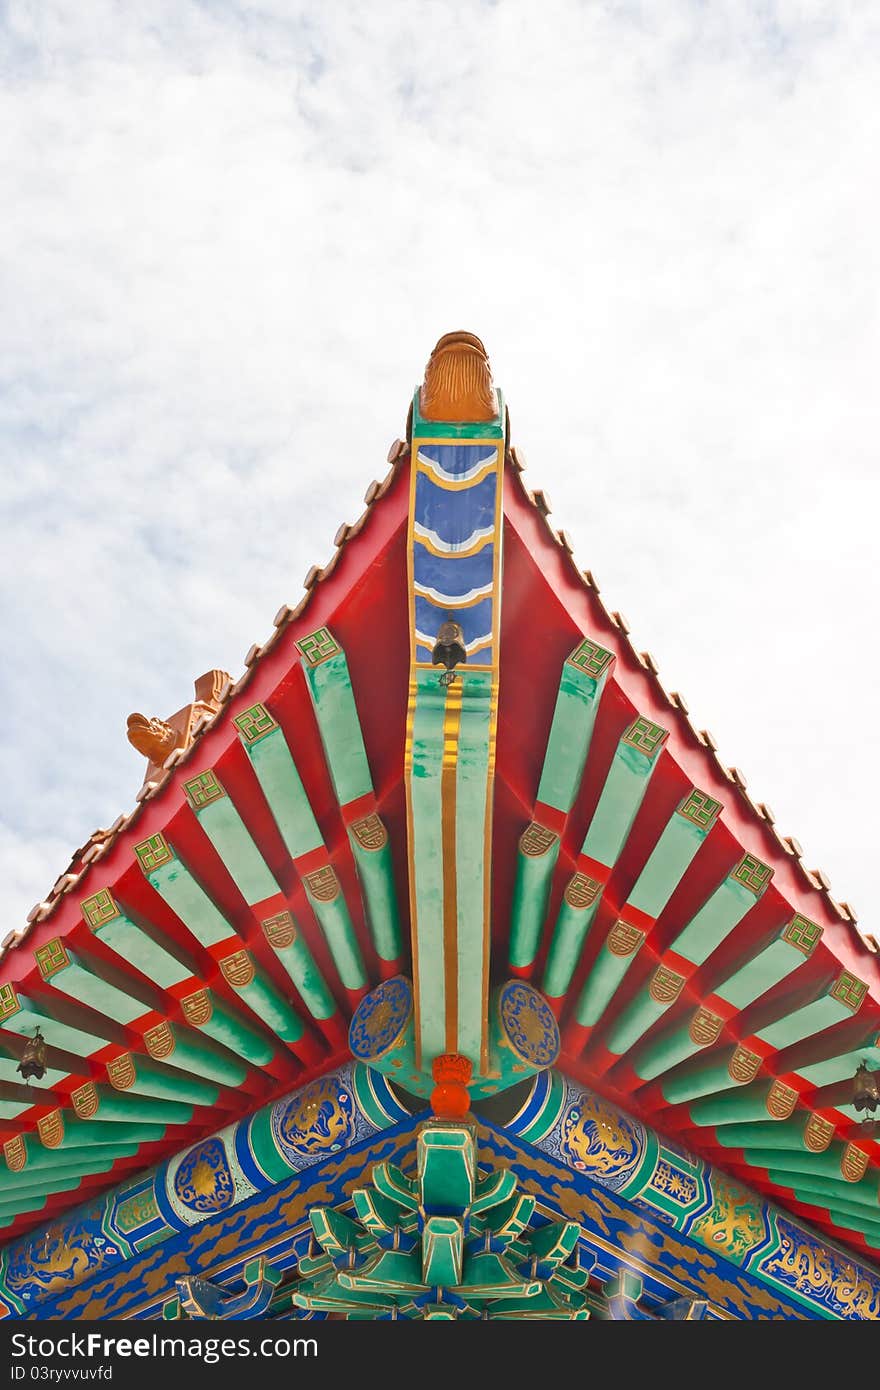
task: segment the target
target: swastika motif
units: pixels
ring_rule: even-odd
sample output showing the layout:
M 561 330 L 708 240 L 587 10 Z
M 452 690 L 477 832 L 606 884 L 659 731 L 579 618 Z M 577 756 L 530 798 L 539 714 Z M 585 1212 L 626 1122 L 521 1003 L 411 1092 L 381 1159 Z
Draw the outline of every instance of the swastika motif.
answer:
M 27 1162 L 27 1149 L 23 1136 L 17 1135 L 3 1144 L 3 1150 L 8 1169 L 15 1173 L 23 1170 Z
M 585 638 L 567 658 L 567 662 L 597 680 L 605 673 L 613 659 L 613 654 L 589 638 Z
M 210 1020 L 213 1010 L 211 1000 L 207 990 L 200 990 L 180 999 L 181 1007 L 185 1020 L 193 1026 L 201 1026 Z
M 804 1131 L 804 1142 L 807 1149 L 813 1152 L 824 1152 L 829 1147 L 835 1131 L 835 1124 L 815 1113 L 811 1113 L 806 1123 Z
M 71 1092 L 71 1098 L 75 1112 L 80 1118 L 89 1119 L 97 1113 L 99 1106 L 99 1096 L 93 1083 L 89 1082 Z
M 116 1090 L 127 1090 L 133 1085 L 136 1078 L 136 1072 L 134 1060 L 131 1053 L 125 1052 L 108 1063 L 106 1068 L 109 1081 Z
M 869 1161 L 869 1154 L 865 1151 L 858 1148 L 853 1143 L 848 1143 L 841 1157 L 840 1166 L 843 1177 L 850 1182 L 857 1182 L 865 1175 Z
M 169 1023 L 165 1021 L 144 1034 L 144 1042 L 150 1056 L 156 1060 L 161 1060 L 173 1053 L 176 1043 L 172 1029 Z
M 689 1029 L 689 1036 L 692 1041 L 700 1046 L 707 1046 L 717 1041 L 723 1027 L 723 1018 L 704 1007 L 700 1007 L 694 1016 Z
M 522 853 L 529 857 L 541 857 L 549 851 L 558 841 L 558 837 L 555 832 L 537 822 L 532 821 L 520 837 L 519 846 Z
M 256 703 L 243 713 L 235 718 L 233 722 L 239 730 L 245 743 L 250 746 L 279 727 L 277 722 L 262 703 Z
M 362 849 L 373 852 L 377 851 L 386 845 L 388 838 L 387 832 L 378 814 L 374 813 L 352 823 L 349 829 Z
M 197 812 L 201 809 L 226 795 L 225 791 L 212 769 L 202 773 L 184 783 L 184 791 L 193 810 Z
M 769 1115 L 775 1120 L 784 1120 L 792 1114 L 798 1098 L 798 1092 L 780 1081 L 775 1079 L 765 1099 L 765 1107 Z
M 288 911 L 283 911 L 262 921 L 262 929 L 270 945 L 277 950 L 284 949 L 292 945 L 296 938 L 297 930 L 292 914 Z
M 242 988 L 253 982 L 255 975 L 254 965 L 247 952 L 243 950 L 221 960 L 220 965 L 221 971 L 227 982 L 235 988 Z
M 732 878 L 746 888 L 756 896 L 760 896 L 769 883 L 773 873 L 773 869 L 752 855 L 746 853 L 731 874 Z
M 105 888 L 81 902 L 81 911 L 86 922 L 92 931 L 97 931 L 99 927 L 120 916 L 121 913 L 109 889 Z
M 564 900 L 570 906 L 577 909 L 584 909 L 590 907 L 596 900 L 600 894 L 603 886 L 601 882 L 582 873 L 576 873 L 569 881 L 564 892 Z
M 54 938 L 37 949 L 34 954 L 41 975 L 44 980 L 48 980 L 55 974 L 69 965 L 69 956 L 60 938 Z
M 626 957 L 634 954 L 644 942 L 645 935 L 643 931 L 621 919 L 617 919 L 610 931 L 607 940 L 608 949 L 614 955 L 621 957 Z
M 19 1011 L 20 1005 L 15 988 L 11 983 L 0 984 L 0 1020 L 4 1020 Z
M 638 716 L 622 737 L 623 742 L 652 758 L 662 746 L 668 737 L 668 731 L 644 717 Z
M 831 996 L 854 1013 L 858 1010 L 864 999 L 868 988 L 867 984 L 846 971 L 842 971 L 832 987 Z
M 339 653 L 341 649 L 327 627 L 322 627 L 294 643 L 304 659 L 312 668 Z
M 166 863 L 173 860 L 174 855 L 163 834 L 156 833 L 135 846 L 134 851 L 142 871 L 146 874 Z
M 340 890 L 339 882 L 335 871 L 332 866 L 328 865 L 304 876 L 304 881 L 309 895 L 319 902 L 329 902 L 335 900 L 339 894 Z
M 655 1002 L 667 1004 L 677 999 L 685 983 L 685 977 L 663 966 L 658 966 L 651 979 L 649 987 L 649 995 Z
M 733 1054 L 728 1065 L 728 1075 L 739 1084 L 746 1084 L 752 1081 L 758 1073 L 761 1063 L 761 1057 L 742 1045 L 738 1045 Z
M 783 931 L 782 939 L 796 948 L 806 956 L 810 956 L 822 935 L 822 927 L 801 914 L 796 914 Z
M 43 1146 L 50 1149 L 58 1148 L 62 1143 L 64 1136 L 64 1126 L 62 1110 L 59 1108 L 40 1118 L 37 1125 L 38 1135 Z
M 691 821 L 702 829 L 710 830 L 715 823 L 722 809 L 722 803 L 699 789 L 693 788 L 677 808 L 677 813 Z

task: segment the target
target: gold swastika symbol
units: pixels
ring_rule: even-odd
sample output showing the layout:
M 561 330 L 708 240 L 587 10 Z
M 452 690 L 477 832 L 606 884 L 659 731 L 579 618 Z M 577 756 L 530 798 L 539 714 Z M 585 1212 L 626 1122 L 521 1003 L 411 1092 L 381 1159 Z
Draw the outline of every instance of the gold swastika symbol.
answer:
M 642 716 L 636 718 L 623 736 L 623 741 L 634 748 L 650 757 L 654 756 L 661 747 L 668 737 L 668 731 L 650 721 Z
M 752 855 L 747 853 L 732 872 L 731 877 L 751 892 L 757 897 L 763 892 L 773 875 L 773 869 Z
M 18 1012 L 21 1007 L 14 986 L 10 983 L 0 984 L 0 1019 L 5 1019 Z
M 135 846 L 135 854 L 142 870 L 146 874 L 166 863 L 173 860 L 174 855 L 163 834 L 157 833 Z
M 235 718 L 234 722 L 247 745 L 251 745 L 279 727 L 277 722 L 262 703 L 257 703 Z
M 202 773 L 184 783 L 184 791 L 193 810 L 197 811 L 226 795 L 225 791 L 212 769 Z
M 66 950 L 60 938 L 54 938 L 40 947 L 35 952 L 35 956 L 42 978 L 46 981 L 69 964 L 69 958 Z
M 868 985 L 848 972 L 843 970 L 831 989 L 831 997 L 835 999 L 853 1012 L 858 1010 L 867 992 Z
M 822 927 L 800 914 L 796 914 L 784 929 L 782 939 L 807 956 L 811 954 L 822 935 Z
M 708 830 L 713 826 L 722 808 L 722 803 L 694 787 L 684 799 L 677 809 L 679 814 L 690 820 L 700 828 Z
M 81 910 L 87 925 L 94 931 L 106 923 L 120 916 L 121 912 L 109 890 L 105 888 L 81 902 Z
M 341 649 L 327 628 L 321 628 L 296 642 L 296 646 L 309 666 L 314 667 L 338 653 Z
M 568 663 L 583 671 L 588 675 L 598 680 L 607 669 L 613 658 L 612 653 L 590 639 L 586 637 L 567 659 Z

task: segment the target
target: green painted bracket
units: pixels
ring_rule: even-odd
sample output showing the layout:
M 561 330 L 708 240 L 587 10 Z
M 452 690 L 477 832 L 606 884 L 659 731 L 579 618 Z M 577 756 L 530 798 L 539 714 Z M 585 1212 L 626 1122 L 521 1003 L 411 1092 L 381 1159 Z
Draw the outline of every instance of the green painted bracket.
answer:
M 145 1034 L 145 1043 L 151 1056 L 165 1065 L 215 1082 L 224 1087 L 243 1085 L 249 1070 L 239 1056 L 234 1056 L 224 1047 L 215 1045 L 210 1039 L 177 1024 L 165 1023 Z M 142 1062 L 138 1059 L 139 1069 Z
M 151 1005 L 130 995 L 96 975 L 82 962 L 72 950 L 68 950 L 60 938 L 56 938 L 38 949 L 35 955 L 42 979 L 53 988 L 123 1025 L 127 1025 L 151 1011 Z
M 272 812 L 273 817 L 292 858 L 297 859 L 324 846 L 323 840 L 283 730 L 263 703 L 257 703 L 235 719 L 243 746 Z
M 579 1026 L 592 1027 L 598 1022 L 644 942 L 646 931 L 628 922 L 622 917 L 615 922 L 599 951 L 591 971 L 584 984 L 577 1006 L 576 1019 Z
M 235 928 L 223 915 L 182 860 L 176 854 L 162 834 L 157 833 L 134 847 L 141 868 L 152 887 L 172 909 L 200 944 L 209 948 L 236 935 Z
M 262 971 L 256 968 L 248 952 L 241 950 L 219 961 L 224 978 L 246 1004 L 281 1041 L 292 1043 L 299 1041 L 304 1035 L 304 1025 L 296 1012 Z
M 276 1055 L 276 1049 L 271 1041 L 242 1019 L 240 1015 L 219 999 L 209 989 L 201 989 L 180 1001 L 186 1022 L 253 1066 L 266 1067 Z
M 355 931 L 343 893 L 334 869 L 330 865 L 306 875 L 303 880 L 307 896 L 324 936 L 341 982 L 346 989 L 354 991 L 366 986 L 368 978 Z
M 390 843 L 386 828 L 376 813 L 348 825 L 348 834 L 362 888 L 368 926 L 379 958 L 387 962 L 397 962 L 402 954 L 402 941 Z
M 533 820 L 519 839 L 516 874 L 511 915 L 509 961 L 512 968 L 518 970 L 531 966 L 537 954 L 548 905 L 554 871 L 558 857 L 560 845 L 559 836 Z
M 326 627 L 322 628 L 295 643 L 303 659 L 303 670 L 315 712 L 327 762 L 339 805 L 343 806 L 373 792 L 372 782 L 345 653 Z
M 538 791 L 538 801 L 566 814 L 570 811 L 580 785 L 600 701 L 614 662 L 613 654 L 585 636 L 563 665 Z
M 582 854 L 610 869 L 615 865 L 643 800 L 660 753 L 668 737 L 668 732 L 640 715 L 633 722 L 620 739 L 582 847 Z
M 208 770 L 184 782 L 184 793 L 200 825 L 217 851 L 246 902 L 252 906 L 280 893 L 280 888 L 257 847 L 232 799 L 225 790 L 213 770 Z
M 691 788 L 670 818 L 632 889 L 617 921 L 611 930 L 583 987 L 576 1014 L 578 1024 L 585 1027 L 594 1027 L 618 989 L 653 923 L 662 912 L 716 821 L 722 809 L 721 803 L 696 788 Z M 639 922 L 639 914 L 648 920 Z
M 599 880 L 579 873 L 567 887 L 550 946 L 542 988 L 551 998 L 561 998 L 567 991 L 578 965 L 587 933 L 595 915 L 604 885 L 626 841 L 645 794 L 660 752 L 668 736 L 667 731 L 640 715 L 628 728 L 619 742 L 582 847 L 582 856 L 606 869 Z M 581 879 L 583 891 L 576 892 Z
M 87 1058 L 93 1053 L 105 1047 L 110 1039 L 74 1026 L 60 1022 L 26 996 L 17 994 L 12 985 L 2 985 L 0 989 L 0 1027 L 19 1036 L 32 1037 L 38 1028 L 49 1045 L 63 1049 L 79 1057 Z M 53 1070 L 52 1077 L 57 1079 L 60 1074 Z M 47 1072 L 44 1083 L 50 1085 Z
M 833 983 L 815 1000 L 787 1014 L 776 1022 L 757 1031 L 756 1036 L 774 1048 L 780 1050 L 834 1025 L 853 1014 L 859 1009 L 867 993 L 867 984 L 844 970 Z
M 336 1004 L 319 969 L 290 912 L 285 910 L 262 922 L 262 928 L 268 942 L 296 987 L 304 1003 L 313 1017 L 320 1021 L 330 1018 L 336 1011 Z
M 200 1076 L 189 1074 L 171 1067 L 166 1067 L 148 1057 L 139 1055 L 135 1058 L 131 1053 L 124 1053 L 106 1065 L 108 1079 L 115 1090 L 135 1095 L 185 1103 L 191 1105 L 214 1105 L 219 1095 L 219 1087 L 205 1080 Z
M 192 963 L 154 938 L 122 912 L 109 890 L 105 888 L 83 901 L 81 907 L 84 919 L 93 933 L 123 959 L 160 988 L 166 989 L 181 982 L 194 974 Z

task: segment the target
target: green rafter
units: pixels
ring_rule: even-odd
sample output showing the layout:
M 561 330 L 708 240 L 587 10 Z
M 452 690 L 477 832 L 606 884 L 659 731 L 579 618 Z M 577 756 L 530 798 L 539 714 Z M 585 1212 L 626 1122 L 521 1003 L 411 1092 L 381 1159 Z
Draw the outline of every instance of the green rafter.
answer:
M 637 717 L 620 739 L 581 850 L 581 861 L 588 861 L 583 872 L 578 872 L 567 887 L 554 930 L 544 972 L 542 989 L 550 998 L 559 999 L 565 995 L 576 969 L 588 931 L 597 911 L 602 891 L 625 843 L 642 802 L 668 732 L 643 717 Z M 589 886 L 585 892 L 581 879 L 586 879 Z

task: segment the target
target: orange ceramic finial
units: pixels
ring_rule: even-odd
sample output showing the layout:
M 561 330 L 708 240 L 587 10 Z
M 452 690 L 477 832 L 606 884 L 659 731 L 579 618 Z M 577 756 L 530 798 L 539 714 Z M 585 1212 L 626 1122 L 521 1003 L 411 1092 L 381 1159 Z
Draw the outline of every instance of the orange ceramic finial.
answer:
M 134 713 L 128 716 L 127 727 L 127 736 L 130 743 L 152 764 L 161 764 L 177 744 L 178 736 L 169 723 L 157 718 L 149 718 L 139 713 Z
M 432 1074 L 435 1084 L 431 1097 L 431 1107 L 436 1119 L 461 1120 L 467 1115 L 470 1105 L 468 1087 L 472 1074 L 472 1063 L 465 1057 L 458 1054 L 445 1054 L 433 1059 Z
M 498 408 L 489 362 L 484 345 L 475 335 L 462 331 L 443 335 L 436 345 L 426 366 L 424 383 L 420 391 L 419 409 L 423 419 L 450 422 L 476 422 L 493 420 L 497 416 Z

